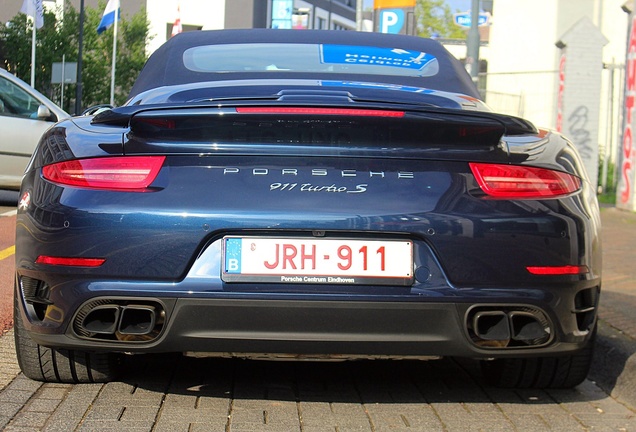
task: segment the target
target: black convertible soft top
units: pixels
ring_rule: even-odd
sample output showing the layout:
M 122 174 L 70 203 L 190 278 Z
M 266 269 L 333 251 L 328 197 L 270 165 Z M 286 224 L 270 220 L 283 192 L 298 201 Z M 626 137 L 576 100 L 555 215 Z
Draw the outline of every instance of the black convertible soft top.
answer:
M 473 97 L 480 98 L 478 91 L 461 63 L 456 59 L 440 44 L 433 40 L 410 36 L 348 31 L 302 30 L 247 29 L 243 30 L 219 30 L 186 32 L 171 38 L 151 55 L 130 92 L 131 98 L 143 92 L 160 87 L 210 81 L 272 78 L 281 79 L 322 79 L 360 81 L 402 85 L 458 93 Z M 192 47 L 236 44 L 238 48 L 251 44 L 277 44 L 282 44 L 279 56 L 284 57 L 284 44 L 301 44 L 384 48 L 397 51 L 402 50 L 423 53 L 437 60 L 438 71 L 430 76 L 420 76 L 381 74 L 372 74 L 339 72 L 326 74 L 318 71 L 305 71 L 277 69 L 273 75 L 271 70 L 243 70 L 223 71 L 194 69 L 184 63 L 184 53 Z M 236 51 L 236 58 L 241 57 L 241 51 Z

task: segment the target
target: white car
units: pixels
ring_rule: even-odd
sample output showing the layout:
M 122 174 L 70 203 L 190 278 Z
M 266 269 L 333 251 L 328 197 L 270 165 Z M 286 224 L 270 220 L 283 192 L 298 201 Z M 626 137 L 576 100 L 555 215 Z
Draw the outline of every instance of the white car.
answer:
M 19 189 L 22 177 L 26 167 L 37 144 L 44 131 L 58 121 L 71 116 L 53 102 L 23 81 L 3 69 L 0 69 L 0 189 Z

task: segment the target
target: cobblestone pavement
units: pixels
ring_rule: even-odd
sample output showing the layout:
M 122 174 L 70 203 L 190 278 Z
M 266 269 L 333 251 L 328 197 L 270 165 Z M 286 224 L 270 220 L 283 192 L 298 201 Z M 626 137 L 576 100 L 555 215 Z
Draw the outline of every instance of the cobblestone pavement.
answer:
M 301 431 L 305 432 L 332 431 L 570 431 L 582 430 L 625 431 L 636 430 L 636 417 L 633 411 L 610 397 L 589 380 L 574 390 L 542 391 L 509 391 L 484 386 L 477 375 L 472 362 L 460 363 L 450 360 L 423 362 L 294 363 L 229 360 L 189 359 L 178 356 L 160 356 L 136 357 L 122 380 L 116 383 L 88 385 L 45 384 L 29 380 L 20 375 L 14 363 L 11 338 L 4 336 L 0 342 L 2 361 L 2 385 L 7 385 L 0 394 L 0 423 L 8 431 L 38 430 L 53 431 L 135 430 L 144 431 Z
M 623 211 L 613 208 L 602 208 L 603 268 L 603 285 L 599 310 L 600 324 L 596 347 L 595 362 L 589 377 L 595 381 L 607 392 L 632 407 L 636 408 L 636 213 Z
M 16 364 L 12 332 L 0 337 L 0 428 L 9 431 L 94 431 L 98 430 L 181 431 L 299 431 L 303 432 L 402 431 L 636 431 L 636 409 L 624 387 L 625 375 L 635 376 L 630 367 L 634 355 L 636 270 L 632 241 L 636 242 L 636 215 L 604 208 L 605 283 L 600 312 L 600 348 L 593 369 L 609 371 L 609 377 L 598 376 L 602 383 L 597 384 L 594 376 L 573 390 L 503 390 L 486 386 L 481 380 L 476 362 L 447 359 L 427 362 L 381 361 L 335 363 L 272 362 L 214 359 L 192 359 L 174 355 L 135 356 L 129 361 L 126 373 L 119 382 L 91 385 L 43 384 L 22 377 Z

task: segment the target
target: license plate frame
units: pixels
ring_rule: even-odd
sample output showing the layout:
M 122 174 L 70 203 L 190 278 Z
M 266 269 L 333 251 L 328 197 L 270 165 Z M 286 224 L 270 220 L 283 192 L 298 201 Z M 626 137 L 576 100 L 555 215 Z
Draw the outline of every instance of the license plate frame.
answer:
M 222 281 L 230 283 L 270 283 L 360 285 L 385 285 L 408 286 L 412 285 L 414 276 L 413 255 L 413 242 L 409 240 L 392 239 L 289 237 L 247 236 L 224 236 L 222 246 Z

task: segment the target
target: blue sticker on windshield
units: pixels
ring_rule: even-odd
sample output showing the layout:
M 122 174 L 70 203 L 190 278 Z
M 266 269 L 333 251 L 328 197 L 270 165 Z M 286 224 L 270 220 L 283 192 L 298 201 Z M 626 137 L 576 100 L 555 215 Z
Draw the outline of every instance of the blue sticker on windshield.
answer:
M 321 58 L 321 63 L 334 64 L 343 64 L 385 66 L 417 70 L 422 70 L 437 59 L 433 55 L 417 51 L 410 51 L 398 48 L 387 48 L 364 46 L 330 45 L 322 45 Z
M 397 84 L 378 83 L 366 82 L 347 81 L 325 80 L 321 80 L 319 85 L 326 86 L 348 87 L 359 88 L 377 88 L 387 90 L 395 90 L 425 94 L 433 94 L 438 93 L 438 91 L 426 88 L 409 86 L 404 86 Z

